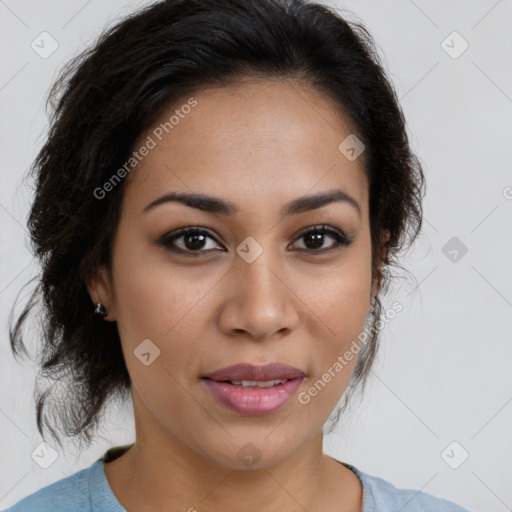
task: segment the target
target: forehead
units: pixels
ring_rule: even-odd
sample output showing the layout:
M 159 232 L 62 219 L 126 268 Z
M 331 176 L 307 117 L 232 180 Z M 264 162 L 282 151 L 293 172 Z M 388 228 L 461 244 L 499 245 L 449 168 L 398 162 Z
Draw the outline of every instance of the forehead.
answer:
M 147 131 L 142 134 L 136 149 L 151 139 L 151 148 L 130 174 L 125 193 L 130 197 L 130 204 L 142 208 L 157 195 L 170 191 L 197 192 L 226 197 L 242 206 L 257 198 L 268 198 L 282 202 L 312 192 L 341 187 L 357 199 L 363 210 L 367 202 L 367 182 L 364 170 L 364 154 L 352 162 L 341 152 L 338 145 L 354 132 L 340 106 L 319 91 L 296 81 L 268 81 L 246 79 L 226 86 L 206 88 L 190 96 L 186 96 L 163 109 L 160 116 Z

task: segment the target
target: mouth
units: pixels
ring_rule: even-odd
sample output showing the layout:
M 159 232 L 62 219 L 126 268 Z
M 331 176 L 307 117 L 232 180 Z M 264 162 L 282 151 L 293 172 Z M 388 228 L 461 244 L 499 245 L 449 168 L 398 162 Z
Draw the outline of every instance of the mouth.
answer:
M 289 381 L 289 379 L 277 379 L 273 380 L 264 381 L 248 380 L 235 381 L 225 380 L 220 382 L 224 383 L 231 384 L 231 385 L 245 389 L 253 389 L 266 388 L 278 386 L 283 384 Z
M 305 378 L 305 373 L 299 369 L 279 363 L 272 363 L 262 366 L 256 366 L 249 364 L 240 364 L 221 369 L 206 376 L 201 377 L 201 379 L 218 403 L 233 411 L 243 415 L 258 416 L 272 413 L 282 408 L 294 395 Z

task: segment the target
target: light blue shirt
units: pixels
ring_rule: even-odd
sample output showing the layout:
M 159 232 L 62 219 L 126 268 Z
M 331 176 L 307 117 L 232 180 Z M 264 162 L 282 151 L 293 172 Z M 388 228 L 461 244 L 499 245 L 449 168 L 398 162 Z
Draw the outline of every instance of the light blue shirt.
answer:
M 127 512 L 117 499 L 109 485 L 104 472 L 104 465 L 105 459 L 112 450 L 120 450 L 130 445 L 109 450 L 104 456 L 97 460 L 89 467 L 51 484 L 22 499 L 3 512 Z M 472 512 L 451 502 L 420 491 L 398 489 L 390 483 L 380 478 L 369 475 L 360 471 L 350 464 L 342 463 L 356 474 L 362 482 L 363 488 L 363 507 L 361 512 Z

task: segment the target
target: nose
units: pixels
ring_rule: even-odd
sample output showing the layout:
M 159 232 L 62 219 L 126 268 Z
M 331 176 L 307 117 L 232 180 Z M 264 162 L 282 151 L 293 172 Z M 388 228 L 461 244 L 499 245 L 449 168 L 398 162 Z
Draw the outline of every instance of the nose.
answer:
M 288 335 L 296 328 L 299 322 L 298 306 L 301 302 L 293 290 L 290 276 L 275 261 L 271 262 L 265 251 L 254 261 L 249 264 L 241 258 L 236 259 L 226 284 L 228 291 L 225 297 L 219 319 L 219 327 L 224 334 L 229 335 L 238 334 L 260 341 Z

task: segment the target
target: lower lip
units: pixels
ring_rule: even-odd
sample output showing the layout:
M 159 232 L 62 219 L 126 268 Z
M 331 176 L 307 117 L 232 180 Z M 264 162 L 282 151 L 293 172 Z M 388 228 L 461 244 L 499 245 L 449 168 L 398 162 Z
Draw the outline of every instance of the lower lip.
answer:
M 208 379 L 202 379 L 209 389 L 214 395 L 219 402 L 228 408 L 240 414 L 249 415 L 262 415 L 269 414 L 281 408 L 290 400 L 302 383 L 304 377 L 300 377 L 279 385 L 266 388 L 254 389 L 246 389 L 224 382 L 219 382 Z

